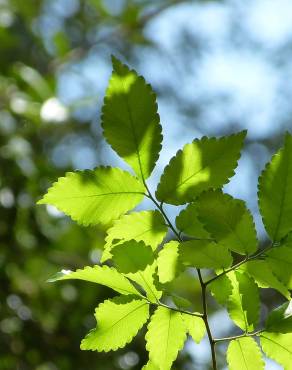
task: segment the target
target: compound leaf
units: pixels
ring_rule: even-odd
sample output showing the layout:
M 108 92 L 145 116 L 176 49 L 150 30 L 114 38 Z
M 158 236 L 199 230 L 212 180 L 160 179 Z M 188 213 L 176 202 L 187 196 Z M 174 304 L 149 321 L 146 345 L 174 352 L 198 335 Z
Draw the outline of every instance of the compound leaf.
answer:
M 253 279 L 249 277 L 246 273 L 237 271 L 235 272 L 233 271 L 227 274 L 232 284 L 232 291 L 231 295 L 229 295 L 227 303 L 227 309 L 230 316 L 234 323 L 240 327 L 243 331 L 249 332 L 255 330 L 259 320 L 259 316 L 260 304 L 258 288 L 256 284 Z
M 288 289 L 292 289 L 292 250 L 290 247 L 283 246 L 279 247 L 276 247 L 267 252 L 267 260 L 273 272 L 278 278 L 282 282 L 286 285 Z
M 240 254 L 246 255 L 254 253 L 257 248 L 257 239 L 255 227 L 252 216 L 242 200 L 235 199 L 219 190 L 211 190 L 199 196 L 196 204 L 199 218 L 204 227 L 217 242 Z
M 199 238 L 210 238 L 210 235 L 199 220 L 198 217 L 197 203 L 190 203 L 186 208 L 182 210 L 176 218 L 175 223 L 176 221 L 176 227 L 182 232 L 187 235 Z
M 182 348 L 186 339 L 186 326 L 181 313 L 162 307 L 158 307 L 153 315 L 152 315 L 150 323 L 148 325 L 148 330 L 146 334 L 146 348 L 149 352 L 149 359 L 161 370 L 169 370 L 173 362 L 176 358 L 180 349 Z
M 97 327 L 89 332 L 86 337 L 81 341 L 81 350 L 94 350 L 107 352 L 113 350 L 124 347 L 128 343 L 129 343 L 147 321 L 149 316 L 149 305 L 145 300 L 127 297 L 116 297 L 116 298 L 108 300 L 98 306 L 95 312 L 95 317 L 97 321 Z
M 267 356 L 277 362 L 283 366 L 284 370 L 292 370 L 292 333 L 283 334 L 270 332 L 266 332 L 261 333 L 260 338 L 260 342 L 263 350 Z
M 272 270 L 267 261 L 263 260 L 253 260 L 255 261 L 250 261 L 246 263 L 241 266 L 240 270 L 244 271 L 251 277 L 252 277 L 260 288 L 272 288 L 278 291 L 285 297 L 290 300 L 290 294 L 288 290 L 285 286 L 274 274 Z
M 265 365 L 262 356 L 260 349 L 257 344 L 255 340 L 249 337 L 244 337 L 239 339 L 233 340 L 229 344 L 227 352 L 227 358 L 228 366 L 229 370 L 264 370 Z
M 234 169 L 236 168 L 246 131 L 218 139 L 204 137 L 189 144 L 185 145 L 183 149 L 178 151 L 164 170 L 162 175 L 156 193 L 157 200 L 167 203 L 177 205 L 184 204 L 192 201 L 202 192 L 211 188 L 218 188 L 227 183 L 234 174 Z
M 187 332 L 192 338 L 196 343 L 200 343 L 206 333 L 206 329 L 204 321 L 201 318 L 194 316 L 186 314 L 182 314 L 183 319 L 185 323 L 187 330 Z
M 170 241 L 164 245 L 162 250 L 160 251 L 157 259 L 158 271 L 159 281 L 162 283 L 170 282 L 176 277 L 178 272 L 180 269 L 178 258 L 179 254 L 178 252 L 179 248 L 179 242 L 175 241 Z
M 162 216 L 158 210 L 152 210 L 148 211 L 134 212 L 128 215 L 123 215 L 120 219 L 116 220 L 111 228 L 107 230 L 106 242 L 102 258 L 102 262 L 112 257 L 110 252 L 116 242 L 131 240 L 142 241 L 147 245 L 151 246 L 154 251 L 161 242 L 162 242 L 167 233 L 167 227 Z
M 146 245 L 143 241 L 138 242 L 134 240 L 130 240 L 123 243 L 119 244 L 112 249 L 113 260 L 118 271 L 125 274 L 130 273 L 134 273 L 140 270 L 145 270 L 146 266 L 153 263 L 154 257 L 151 247 Z
M 194 267 L 199 268 L 209 268 L 216 269 L 229 267 L 232 263 L 232 259 L 231 255 L 229 251 L 225 246 L 217 244 L 213 242 L 202 240 L 192 240 L 180 243 L 179 250 L 179 261 L 185 265 Z
M 161 127 L 157 110 L 156 97 L 150 85 L 146 83 L 143 77 L 137 75 L 135 71 L 131 70 L 117 59 L 112 57 L 113 69 L 113 73 L 107 89 L 101 116 L 104 137 L 111 146 L 117 153 L 121 157 L 131 166 L 139 178 L 143 180 L 147 179 L 151 173 L 159 156 L 162 140 Z
M 77 222 L 85 226 L 97 224 L 107 224 L 129 210 L 138 205 L 143 198 L 144 187 L 138 180 L 129 173 L 118 168 L 104 167 L 99 167 L 93 170 L 88 170 L 72 172 L 67 173 L 65 177 L 61 177 L 48 191 L 46 195 L 37 204 L 48 204 L 53 205 Z
M 63 270 L 55 275 L 53 278 L 49 279 L 49 282 L 54 282 L 60 280 L 75 279 L 82 280 L 95 283 L 106 286 L 122 294 L 128 295 L 141 295 L 137 289 L 132 285 L 128 279 L 121 274 L 115 269 L 105 265 L 101 266 L 97 265 L 92 267 L 88 266 L 83 269 L 79 269 L 74 272 L 69 270 Z
M 272 240 L 277 241 L 281 240 L 288 232 L 292 230 L 292 220 L 291 216 L 292 212 L 292 136 L 287 133 L 285 139 L 284 147 L 277 152 L 266 166 L 259 179 L 258 191 L 259 205 L 260 210 L 266 230 Z
M 143 366 L 142 370 L 160 370 L 159 367 L 156 366 L 153 362 L 149 361 L 148 362 L 145 366 Z

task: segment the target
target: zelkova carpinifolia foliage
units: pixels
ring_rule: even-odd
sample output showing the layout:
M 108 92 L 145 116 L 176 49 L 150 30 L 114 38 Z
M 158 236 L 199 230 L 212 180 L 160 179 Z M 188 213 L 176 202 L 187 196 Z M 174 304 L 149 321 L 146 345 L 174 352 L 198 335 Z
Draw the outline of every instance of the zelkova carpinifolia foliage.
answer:
M 189 335 L 195 341 L 199 343 L 206 334 L 210 344 L 210 363 L 217 369 L 215 344 L 221 341 L 229 342 L 227 353 L 228 366 L 232 370 L 256 370 L 265 369 L 260 346 L 266 355 L 279 363 L 286 370 L 292 370 L 292 310 L 289 291 L 292 287 L 292 136 L 287 132 L 283 148 L 274 155 L 261 174 L 258 189 L 259 206 L 265 227 L 271 241 L 265 249 L 259 249 L 253 217 L 242 200 L 235 199 L 221 190 L 234 174 L 246 134 L 245 131 L 221 138 L 204 137 L 187 144 L 176 153 L 164 170 L 154 196 L 149 190 L 146 181 L 155 166 L 161 147 L 162 137 L 155 95 L 151 87 L 142 77 L 113 57 L 113 70 L 102 109 L 101 122 L 104 136 L 114 151 L 132 167 L 132 173 L 116 168 L 102 166 L 95 169 L 68 173 L 57 181 L 38 204 L 52 204 L 83 226 L 101 224 L 108 228 L 101 264 L 71 272 L 64 270 L 50 280 L 80 279 L 104 285 L 116 291 L 119 295 L 100 304 L 95 311 L 97 325 L 81 342 L 81 350 L 111 351 L 123 347 L 133 339 L 143 325 L 147 325 L 146 348 L 149 353 L 149 362 L 144 366 L 144 370 L 169 370 Z M 165 296 L 170 297 L 169 284 L 188 268 L 195 268 L 202 292 L 202 312 L 192 312 L 186 309 L 186 299 L 173 295 L 173 304 L 166 305 Z M 228 338 L 214 338 L 208 320 L 207 294 L 212 294 L 217 301 L 226 308 L 235 325 L 242 330 L 242 334 Z M 263 327 L 259 327 L 260 303 L 259 289 L 272 288 L 281 293 L 287 302 L 269 314 Z M 175 225 L 171 223 L 163 207 L 164 203 L 175 205 L 187 205 L 176 217 Z M 131 212 L 145 196 L 153 202 L 153 210 Z M 169 229 L 175 240 L 164 242 Z

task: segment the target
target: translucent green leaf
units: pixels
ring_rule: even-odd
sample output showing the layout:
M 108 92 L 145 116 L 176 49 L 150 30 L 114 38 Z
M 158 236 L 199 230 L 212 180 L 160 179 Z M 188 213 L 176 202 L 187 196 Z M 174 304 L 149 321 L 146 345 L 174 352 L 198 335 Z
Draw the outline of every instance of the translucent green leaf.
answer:
M 232 340 L 229 344 L 227 352 L 227 358 L 228 366 L 229 370 L 264 370 L 265 366 L 260 349 L 257 344 L 255 340 L 249 337 L 243 337 L 243 338 Z
M 144 187 L 137 179 L 127 172 L 118 168 L 104 167 L 99 167 L 94 170 L 88 170 L 72 172 L 67 173 L 65 177 L 59 178 L 57 182 L 49 189 L 47 194 L 37 204 L 48 204 L 53 205 L 77 222 L 86 226 L 96 224 L 106 224 L 117 218 L 124 213 L 138 205 L 143 198 Z
M 290 294 L 288 290 L 285 286 L 274 274 L 272 270 L 267 261 L 263 260 L 253 260 L 255 261 L 250 261 L 244 264 L 240 268 L 240 270 L 245 271 L 248 275 L 252 277 L 260 288 L 272 288 L 278 291 L 285 297 L 288 299 L 290 298 Z
M 213 242 L 202 240 L 191 240 L 184 242 L 180 243 L 179 250 L 179 259 L 184 265 L 200 268 L 211 268 L 216 269 L 229 267 L 232 263 L 232 258 L 230 253 L 226 247 L 222 245 L 219 245 Z
M 148 265 L 144 271 L 139 271 L 135 273 L 131 273 L 127 274 L 127 277 L 135 282 L 141 286 L 145 292 L 148 299 L 152 302 L 156 302 L 161 298 L 162 294 L 162 292 L 158 290 L 155 284 L 155 276 L 156 272 L 157 264 L 155 261 L 152 265 Z
M 258 193 L 260 210 L 266 230 L 272 240 L 277 241 L 281 240 L 288 232 L 292 230 L 292 220 L 291 216 L 292 212 L 292 136 L 287 133 L 285 139 L 284 147 L 277 152 L 266 166 L 259 179 Z
M 176 218 L 176 227 L 182 232 L 187 235 L 199 238 L 210 238 L 210 234 L 206 231 L 204 227 L 198 218 L 197 204 L 195 203 L 190 203 L 186 208 L 182 210 Z
M 115 269 L 109 267 L 105 265 L 101 266 L 95 265 L 97 266 L 90 267 L 88 266 L 83 269 L 79 269 L 74 272 L 67 270 L 63 270 L 55 276 L 48 281 L 53 282 L 60 280 L 75 279 L 82 280 L 95 283 L 106 286 L 122 294 L 133 294 L 140 295 L 139 291 L 133 286 L 127 278 L 122 275 Z
M 260 303 L 259 296 L 258 288 L 254 280 L 245 273 L 237 271 L 236 272 L 232 272 L 228 273 L 228 277 L 231 281 L 232 285 L 232 292 L 228 299 L 227 305 L 227 309 L 230 316 L 233 321 L 237 325 L 243 330 L 249 332 L 255 330 L 259 320 Z
M 160 370 L 158 366 L 156 366 L 153 362 L 149 361 L 148 362 L 145 366 L 143 366 L 142 370 Z
M 97 327 L 89 332 L 86 337 L 81 341 L 81 350 L 94 350 L 107 352 L 113 350 L 124 347 L 128 343 L 129 343 L 147 321 L 149 316 L 149 305 L 145 300 L 127 297 L 116 297 L 116 298 L 108 300 L 98 306 L 95 312 L 95 317 L 97 321 Z
M 176 205 L 183 204 L 193 201 L 200 193 L 211 188 L 218 188 L 227 183 L 234 174 L 234 169 L 236 168 L 246 131 L 240 133 L 218 139 L 204 137 L 198 140 L 195 140 L 190 144 L 185 145 L 183 149 L 178 151 L 165 168 L 156 192 L 156 196 L 159 201 Z
M 120 61 L 113 57 L 113 73 L 106 94 L 102 111 L 102 120 L 103 134 L 107 141 L 116 152 L 121 157 L 133 168 L 138 177 L 144 180 L 148 178 L 152 171 L 159 156 L 162 141 L 161 128 L 157 111 L 156 97 L 150 85 L 146 83 L 143 77 L 137 75 L 137 73 L 121 63 Z
M 265 329 L 270 332 L 285 333 L 292 333 L 292 301 L 290 300 L 271 312 L 268 317 L 265 325 Z M 292 347 L 292 342 L 291 345 Z
M 185 323 L 187 330 L 187 332 L 192 338 L 196 343 L 200 343 L 206 333 L 206 328 L 203 319 L 199 318 L 200 317 L 193 316 L 186 314 L 182 314 L 183 319 Z
M 233 286 L 230 279 L 227 275 L 223 275 L 213 281 L 209 284 L 209 288 L 212 294 L 218 303 L 225 306 L 226 305 L 230 295 L 232 294 Z
M 151 246 L 154 251 L 161 243 L 166 235 L 168 230 L 163 217 L 158 210 L 152 211 L 148 211 L 134 212 L 128 215 L 123 215 L 120 219 L 116 220 L 111 228 L 107 232 L 105 248 L 102 258 L 102 261 L 108 260 L 111 256 L 110 250 L 116 242 L 131 240 L 142 241 L 147 245 Z
M 292 249 L 283 245 L 282 247 L 276 247 L 267 252 L 267 260 L 273 272 L 278 278 L 281 281 L 286 285 L 288 289 L 292 289 Z
M 284 334 L 268 332 L 263 332 L 260 336 L 260 340 L 262 348 L 266 355 L 283 366 L 284 370 L 292 370 L 292 333 Z
M 153 252 L 150 246 L 148 246 L 142 241 L 138 242 L 134 240 L 130 240 L 115 246 L 112 250 L 113 259 L 115 266 L 119 272 L 127 274 L 128 273 L 134 273 L 140 270 L 145 270 L 146 266 L 152 264 L 154 260 Z
M 235 199 L 219 190 L 215 191 L 211 190 L 202 194 L 197 200 L 197 207 L 199 218 L 204 227 L 217 242 L 240 254 L 251 254 L 256 251 L 258 242 L 257 241 L 255 226 L 251 215 L 244 202 L 240 200 Z
M 181 269 L 178 259 L 179 242 L 175 241 L 171 241 L 166 243 L 163 248 L 159 253 L 157 260 L 158 270 L 159 281 L 162 283 L 171 282 L 177 275 L 177 274 Z
M 161 370 L 169 370 L 173 362 L 176 358 L 180 349 L 182 348 L 186 339 L 186 326 L 181 313 L 173 311 L 163 307 L 158 307 L 153 315 L 152 315 L 150 323 L 148 325 L 148 330 L 146 334 L 146 348 L 149 352 L 149 359 Z
M 172 293 L 170 295 L 173 301 L 177 308 L 184 309 L 189 309 L 192 305 L 192 303 L 187 299 L 178 295 Z

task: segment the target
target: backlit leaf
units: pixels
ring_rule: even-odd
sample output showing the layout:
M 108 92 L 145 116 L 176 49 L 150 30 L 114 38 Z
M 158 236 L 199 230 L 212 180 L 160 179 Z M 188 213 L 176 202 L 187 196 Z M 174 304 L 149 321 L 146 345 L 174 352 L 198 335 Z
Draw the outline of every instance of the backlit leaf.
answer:
M 198 218 L 197 204 L 195 203 L 190 203 L 186 208 L 182 210 L 176 218 L 176 227 L 182 232 L 187 235 L 199 238 L 210 238 L 210 234 L 207 232 Z
M 184 146 L 183 150 L 179 150 L 166 167 L 162 176 L 156 192 L 156 196 L 159 201 L 176 205 L 183 204 L 193 201 L 200 193 L 211 188 L 219 188 L 228 182 L 230 177 L 234 176 L 234 169 L 236 168 L 246 131 L 229 136 L 218 139 L 204 137 Z
M 179 246 L 179 242 L 175 241 L 170 241 L 164 245 L 162 250 L 160 251 L 157 259 L 158 271 L 159 281 L 162 283 L 170 282 L 176 277 L 178 272 L 180 269 L 180 265 L 178 260 L 179 252 L 178 254 Z
M 292 212 L 292 136 L 287 133 L 285 139 L 284 147 L 277 152 L 266 166 L 259 179 L 258 193 L 260 210 L 266 230 L 272 240 L 277 241 L 281 240 L 288 232 L 292 230 L 292 220 L 291 216 Z
M 263 350 L 267 356 L 282 365 L 284 370 L 292 370 L 292 333 L 282 334 L 281 333 L 263 332 L 260 336 L 260 342 Z
M 288 289 L 292 289 L 292 249 L 289 247 L 284 246 L 280 247 L 276 247 L 267 252 L 267 260 L 273 272 L 278 278 L 282 282 L 286 285 Z
M 86 337 L 81 341 L 81 350 L 94 350 L 107 352 L 111 350 L 116 350 L 123 347 L 133 339 L 133 338 L 147 321 L 149 316 L 149 305 L 145 300 L 127 297 L 119 297 L 105 301 L 99 305 L 95 312 L 95 317 L 97 321 L 97 327 L 89 332 Z
M 112 57 L 113 71 L 106 94 L 102 111 L 102 120 L 103 134 L 107 141 L 116 152 L 121 157 L 133 168 L 138 177 L 144 180 L 148 178 L 152 171 L 159 156 L 162 141 L 161 128 L 157 111 L 156 97 L 150 85 L 146 83 L 143 77 L 137 75 L 135 71 L 131 70 L 117 59 Z
M 153 315 L 152 315 L 150 323 L 148 325 L 148 330 L 146 334 L 146 348 L 148 351 L 150 360 L 161 370 L 169 370 L 173 362 L 176 358 L 180 349 L 182 348 L 186 339 L 186 326 L 181 313 L 173 311 L 163 307 L 158 307 Z
M 123 215 L 120 219 L 116 220 L 111 228 L 107 230 L 106 242 L 102 258 L 102 262 L 112 257 L 110 251 L 114 244 L 118 243 L 122 240 L 125 241 L 129 240 L 144 241 L 145 244 L 151 246 L 154 251 L 162 241 L 166 235 L 168 230 L 162 215 L 156 210 L 146 211 L 134 212 L 128 215 Z
M 182 314 L 183 319 L 185 323 L 187 330 L 188 333 L 196 343 L 200 343 L 206 333 L 206 328 L 203 319 L 198 317 L 186 314 Z
M 260 349 L 257 344 L 255 340 L 249 337 L 243 337 L 230 342 L 228 347 L 227 354 L 228 370 L 264 370 L 265 366 Z
M 60 280 L 77 279 L 95 283 L 106 286 L 122 294 L 135 294 L 140 295 L 139 291 L 130 283 L 130 281 L 116 270 L 105 265 L 103 266 L 96 265 L 92 267 L 88 266 L 83 269 L 79 269 L 74 272 L 69 270 L 63 270 L 55 276 L 48 281 L 53 282 Z
M 48 191 L 46 195 L 37 204 L 48 204 L 53 205 L 77 222 L 86 226 L 97 224 L 106 224 L 117 218 L 122 214 L 133 208 L 140 203 L 143 198 L 144 187 L 138 180 L 129 173 L 118 168 L 104 167 L 99 167 L 93 170 L 88 170 L 72 172 L 67 173 L 65 177 L 61 177 Z

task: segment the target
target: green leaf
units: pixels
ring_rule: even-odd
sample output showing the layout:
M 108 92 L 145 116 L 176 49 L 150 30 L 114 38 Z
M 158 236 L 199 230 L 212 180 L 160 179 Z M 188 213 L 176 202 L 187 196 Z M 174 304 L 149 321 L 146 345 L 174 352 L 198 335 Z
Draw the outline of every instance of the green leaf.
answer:
M 128 273 L 134 273 L 140 270 L 145 270 L 146 266 L 153 263 L 154 259 L 153 251 L 150 246 L 145 245 L 142 241 L 138 242 L 134 240 L 130 240 L 132 241 L 127 241 L 114 247 L 112 250 L 113 259 L 115 266 L 119 272 L 127 274 Z
M 187 332 L 192 338 L 196 343 L 200 343 L 206 333 L 206 328 L 203 319 L 199 318 L 200 317 L 193 316 L 186 314 L 182 314 L 183 319 L 187 329 Z
M 224 306 L 227 304 L 230 295 L 232 294 L 233 286 L 230 279 L 229 279 L 227 275 L 223 275 L 213 281 L 209 284 L 209 288 L 212 294 L 218 303 Z
M 182 210 L 176 218 L 176 227 L 182 232 L 187 235 L 199 238 L 210 238 L 210 235 L 205 229 L 201 222 L 199 221 L 198 216 L 197 204 L 195 203 L 190 203 L 186 208 Z
M 292 370 L 292 333 L 284 334 L 267 332 L 263 332 L 260 336 L 260 340 L 262 348 L 268 357 L 279 363 L 279 364 L 283 366 L 284 370 Z
M 289 247 L 284 246 L 280 247 L 276 247 L 267 252 L 267 260 L 273 272 L 278 278 L 281 281 L 286 285 L 288 289 L 292 289 L 292 249 Z
M 278 291 L 285 297 L 290 300 L 290 294 L 288 290 L 285 286 L 281 281 L 277 279 L 267 261 L 263 260 L 253 260 L 255 261 L 250 261 L 244 264 L 240 268 L 240 270 L 244 271 L 251 277 L 252 277 L 260 288 L 272 288 Z
M 264 370 L 265 366 L 260 349 L 257 344 L 255 340 L 249 337 L 244 337 L 239 339 L 233 340 L 229 344 L 227 352 L 227 358 L 228 366 L 229 370 Z
M 75 279 L 82 280 L 95 283 L 106 286 L 122 294 L 131 294 L 141 295 L 137 289 L 130 283 L 130 281 L 116 270 L 105 265 L 101 266 L 95 265 L 97 266 L 90 267 L 88 266 L 83 269 L 79 269 L 74 272 L 67 270 L 63 270 L 56 275 L 52 278 L 47 281 L 54 282 L 60 280 Z
M 131 240 L 142 241 L 147 245 L 150 245 L 154 251 L 162 242 L 167 233 L 168 230 L 163 217 L 158 210 L 154 210 L 148 211 L 134 212 L 128 215 L 123 215 L 120 219 L 116 220 L 111 228 L 107 232 L 105 248 L 102 258 L 102 262 L 112 257 L 110 251 L 116 242 Z
M 167 203 L 176 205 L 183 204 L 193 201 L 200 193 L 211 188 L 219 188 L 228 182 L 230 177 L 234 176 L 234 169 L 236 168 L 244 138 L 246 135 L 246 130 L 239 133 L 218 139 L 204 137 L 198 140 L 195 140 L 190 144 L 185 145 L 183 149 L 178 151 L 165 168 L 156 192 L 157 200 Z
M 117 218 L 122 214 L 133 208 L 139 204 L 143 198 L 144 187 L 137 179 L 127 172 L 118 168 L 104 167 L 99 167 L 94 170 L 88 170 L 72 172 L 67 173 L 65 177 L 59 178 L 57 182 L 49 189 L 47 194 L 37 204 L 48 204 L 53 205 L 77 222 L 85 226 L 97 224 L 106 224 Z
M 209 268 L 216 269 L 229 267 L 232 263 L 232 258 L 230 253 L 226 247 L 222 245 L 219 245 L 213 242 L 202 240 L 192 240 L 180 243 L 179 250 L 179 260 L 185 265 L 194 267 L 199 268 Z
M 127 277 L 133 281 L 141 286 L 145 292 L 147 297 L 150 301 L 155 303 L 161 298 L 162 294 L 162 292 L 158 290 L 155 284 L 155 277 L 157 265 L 156 260 L 152 265 L 148 265 L 144 271 L 139 271 L 135 273 L 131 273 L 127 274 Z
M 116 298 L 108 300 L 98 306 L 95 312 L 95 317 L 97 321 L 97 327 L 89 332 L 86 337 L 81 341 L 81 350 L 94 350 L 107 352 L 111 350 L 116 350 L 123 347 L 133 339 L 148 319 L 149 315 L 149 305 L 145 300 L 128 297 L 116 297 Z
M 192 303 L 187 299 L 183 297 L 177 295 L 173 293 L 170 293 L 170 295 L 173 301 L 177 308 L 182 309 L 189 309 L 192 305 Z
M 284 147 L 277 152 L 272 158 L 270 163 L 267 164 L 259 179 L 258 192 L 260 210 L 266 230 L 272 240 L 277 241 L 281 240 L 288 232 L 292 230 L 292 220 L 291 216 L 292 212 L 292 136 L 287 133 L 285 139 Z
M 159 367 L 156 366 L 153 362 L 149 361 L 148 362 L 145 366 L 143 366 L 142 370 L 160 370 Z
M 217 242 L 240 254 L 251 254 L 255 252 L 258 245 L 255 227 L 252 216 L 242 200 L 235 199 L 219 190 L 214 191 L 210 190 L 199 197 L 197 201 L 197 208 L 199 219 L 204 226 L 204 227 Z
M 292 302 L 290 299 L 290 302 L 287 302 L 282 305 L 271 312 L 268 317 L 265 325 L 265 329 L 270 332 L 279 333 L 292 333 Z
M 101 123 L 104 131 L 103 134 L 107 141 L 116 152 L 121 157 L 131 166 L 139 178 L 144 180 L 148 178 L 152 171 L 159 156 L 162 141 L 161 128 L 157 111 L 156 97 L 150 85 L 146 83 L 143 77 L 137 75 L 135 71 L 131 70 L 117 59 L 112 57 L 113 71 L 106 94 L 102 111 Z
M 162 307 L 158 307 L 153 315 L 152 315 L 150 323 L 148 325 L 148 330 L 146 334 L 146 348 L 149 352 L 149 359 L 161 370 L 169 370 L 173 362 L 176 358 L 180 349 L 182 348 L 186 339 L 186 326 L 181 313 Z
M 166 283 L 172 281 L 177 275 L 177 274 L 181 269 L 178 259 L 179 242 L 175 241 L 171 241 L 166 243 L 163 248 L 159 253 L 157 260 L 158 270 L 159 281 L 162 283 Z
M 243 330 L 247 332 L 255 330 L 259 320 L 260 303 L 259 296 L 258 288 L 253 279 L 251 278 L 245 273 L 237 271 L 236 272 L 232 271 L 233 272 L 228 273 L 228 277 L 231 281 L 232 285 L 232 292 L 228 299 L 227 305 L 227 309 L 230 316 L 233 321 L 237 325 Z

